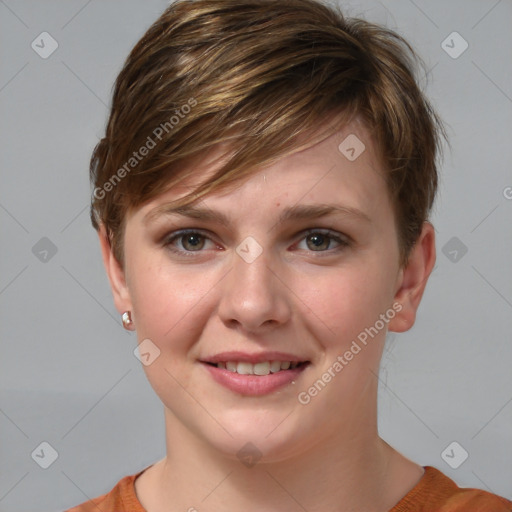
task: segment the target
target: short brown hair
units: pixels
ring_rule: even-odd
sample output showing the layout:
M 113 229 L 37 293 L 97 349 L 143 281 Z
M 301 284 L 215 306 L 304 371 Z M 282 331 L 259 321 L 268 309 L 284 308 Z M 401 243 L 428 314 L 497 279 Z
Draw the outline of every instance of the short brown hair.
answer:
M 94 228 L 105 225 L 115 257 L 123 265 L 123 234 L 125 214 L 195 174 L 190 162 L 222 144 L 230 147 L 230 157 L 218 171 L 191 193 L 176 201 L 176 205 L 188 204 L 210 192 L 220 190 L 294 150 L 300 137 L 324 127 L 333 132 L 358 114 L 375 138 L 394 207 L 401 261 L 403 265 L 431 210 L 437 186 L 437 164 L 441 134 L 446 138 L 442 123 L 416 83 L 414 63 L 421 61 L 411 46 L 396 32 L 363 20 L 347 18 L 337 9 L 313 0 L 177 0 L 168 7 L 131 51 L 115 83 L 111 109 L 105 135 L 96 146 L 91 159 L 90 174 L 94 189 L 91 205 L 91 218 Z M 326 124 L 335 112 L 338 122 Z

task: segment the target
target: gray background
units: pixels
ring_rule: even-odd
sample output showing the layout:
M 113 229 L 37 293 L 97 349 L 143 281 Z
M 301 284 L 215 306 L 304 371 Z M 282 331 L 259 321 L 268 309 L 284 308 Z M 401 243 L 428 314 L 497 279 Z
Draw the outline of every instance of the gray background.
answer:
M 138 471 L 165 455 L 162 407 L 133 354 L 137 337 L 122 328 L 103 269 L 97 239 L 88 219 L 88 162 L 92 149 L 103 132 L 113 82 L 128 52 L 168 3 L 163 1 L 52 1 L 0 0 L 1 67 L 0 78 L 1 159 L 0 220 L 3 243 L 0 263 L 1 401 L 0 511 L 56 512 L 110 490 L 121 477 Z M 440 193 L 433 219 L 437 230 L 438 259 L 414 328 L 406 334 L 392 335 L 383 361 L 379 407 L 381 436 L 417 463 L 436 466 L 461 485 L 478 487 L 512 498 L 512 342 L 512 187 L 510 132 L 512 125 L 512 4 L 511 0 L 405 1 L 359 1 L 345 2 L 347 14 L 381 22 L 397 30 L 416 46 L 431 71 L 422 83 L 447 124 L 454 151 L 446 153 Z M 469 453 L 469 458 L 456 470 L 447 465 L 440 453 L 455 440 Z M 45 30 L 59 43 L 55 53 L 43 60 L 30 45 Z M 455 30 L 470 44 L 458 58 L 451 58 L 440 44 Z M 44 440 L 58 452 L 58 458 L 46 470 L 36 464 L 50 461 L 48 448 L 39 458 L 30 456 Z M 461 40 L 447 40 L 453 51 L 461 49 Z M 49 238 L 58 252 L 43 254 L 48 245 Z

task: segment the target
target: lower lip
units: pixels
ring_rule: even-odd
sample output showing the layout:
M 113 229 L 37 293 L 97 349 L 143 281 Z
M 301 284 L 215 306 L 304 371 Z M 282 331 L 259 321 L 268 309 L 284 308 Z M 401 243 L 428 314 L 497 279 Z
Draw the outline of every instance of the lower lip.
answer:
M 229 389 L 237 393 L 250 396 L 258 396 L 270 393 L 289 384 L 300 375 L 309 364 L 304 364 L 294 369 L 284 370 L 264 376 L 248 375 L 243 375 L 205 363 L 202 363 L 210 373 L 214 380 Z

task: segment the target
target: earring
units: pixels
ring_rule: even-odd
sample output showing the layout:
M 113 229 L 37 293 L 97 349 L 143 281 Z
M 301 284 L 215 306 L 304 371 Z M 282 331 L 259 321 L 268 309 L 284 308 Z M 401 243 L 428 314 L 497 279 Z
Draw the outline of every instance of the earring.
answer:
M 129 311 L 125 311 L 122 316 L 122 320 L 123 326 L 126 330 L 134 331 L 135 330 L 132 319 L 131 318 L 131 312 Z

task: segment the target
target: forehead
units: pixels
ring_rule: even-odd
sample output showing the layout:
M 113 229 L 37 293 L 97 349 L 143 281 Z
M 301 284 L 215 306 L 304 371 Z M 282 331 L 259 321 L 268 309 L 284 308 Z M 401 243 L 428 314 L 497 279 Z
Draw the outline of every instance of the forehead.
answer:
M 270 165 L 257 169 L 252 173 L 219 189 L 213 190 L 197 201 L 227 206 L 231 203 L 238 208 L 242 207 L 240 202 L 251 202 L 252 206 L 257 206 L 259 198 L 272 196 L 294 202 L 304 198 L 318 201 L 324 199 L 351 201 L 360 205 L 367 203 L 371 207 L 385 187 L 384 174 L 373 138 L 362 123 L 356 120 L 330 135 L 317 140 L 313 137 L 303 136 L 291 153 L 280 158 Z M 194 160 L 188 167 L 194 171 L 184 181 L 158 196 L 142 207 L 144 217 L 156 216 L 160 210 L 165 211 L 167 204 L 192 192 L 211 177 L 225 162 L 230 155 L 228 146 L 218 146 L 207 154 Z

